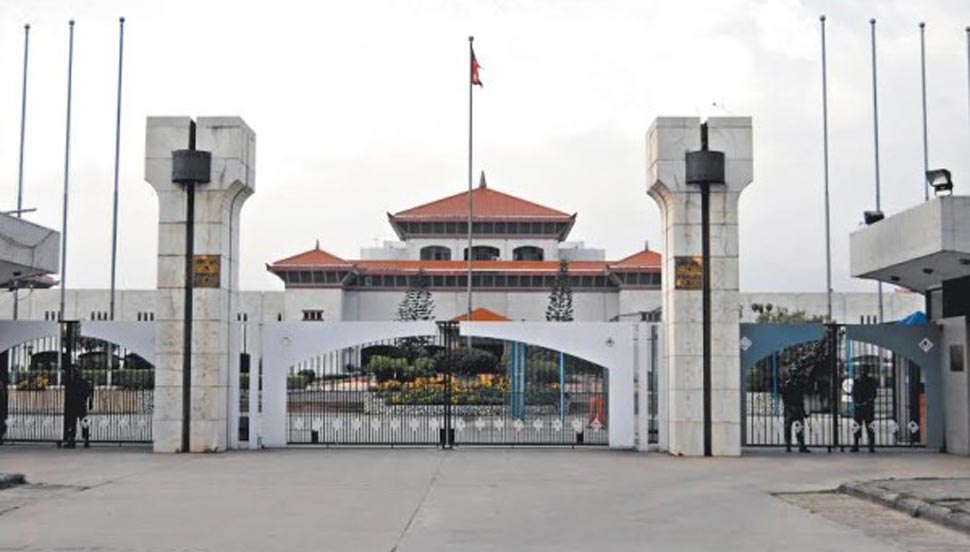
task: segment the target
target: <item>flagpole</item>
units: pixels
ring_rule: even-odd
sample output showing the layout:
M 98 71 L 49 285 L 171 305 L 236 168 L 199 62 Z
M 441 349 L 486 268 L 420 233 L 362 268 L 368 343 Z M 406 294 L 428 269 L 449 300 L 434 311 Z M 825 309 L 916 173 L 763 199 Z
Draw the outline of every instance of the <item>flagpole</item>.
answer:
M 74 29 L 75 23 L 73 19 L 69 21 L 69 50 L 67 84 L 67 98 L 65 140 L 64 175 L 63 193 L 62 220 L 61 265 L 61 284 L 59 308 L 59 321 L 65 320 L 66 294 L 67 255 L 68 235 L 68 217 L 70 150 L 71 126 L 71 113 L 74 37 Z
M 927 118 L 926 78 L 925 43 L 925 22 L 919 22 L 920 36 L 921 79 L 922 97 L 922 120 L 923 142 L 924 178 L 924 201 L 929 201 L 929 183 L 926 176 L 928 169 L 928 141 Z
M 826 15 L 820 15 L 822 58 L 822 86 L 823 130 L 823 161 L 824 183 L 825 213 L 825 237 L 826 259 L 826 285 L 827 307 L 827 322 L 832 323 L 832 279 L 831 256 L 831 236 L 829 177 L 828 122 L 826 42 L 825 27 Z
M 472 247 L 473 235 L 473 139 L 473 61 L 474 57 L 473 46 L 474 37 L 469 35 L 469 76 L 468 80 L 469 92 L 469 99 L 468 172 L 468 185 L 467 244 L 467 321 L 472 321 L 472 267 L 473 251 Z
M 879 145 L 879 123 L 877 81 L 876 36 L 876 18 L 870 19 L 871 35 L 872 86 L 872 94 L 874 125 L 874 155 L 875 177 L 875 207 L 877 212 L 881 212 L 881 193 L 880 170 Z M 882 281 L 877 282 L 878 306 L 878 321 L 880 324 L 884 322 L 884 313 Z
M 22 219 L 23 209 L 23 178 L 24 160 L 25 126 L 27 91 L 29 39 L 30 24 L 24 24 L 24 49 L 23 72 L 21 113 L 18 173 L 17 217 Z M 13 293 L 13 320 L 19 319 L 19 290 L 16 278 L 13 283 L 14 288 Z
M 111 270 L 110 285 L 109 320 L 115 320 L 116 289 L 116 275 L 118 228 L 119 186 L 120 125 L 121 121 L 122 81 L 124 34 L 125 17 L 119 17 L 119 44 L 117 90 L 114 165 L 113 211 L 112 228 Z

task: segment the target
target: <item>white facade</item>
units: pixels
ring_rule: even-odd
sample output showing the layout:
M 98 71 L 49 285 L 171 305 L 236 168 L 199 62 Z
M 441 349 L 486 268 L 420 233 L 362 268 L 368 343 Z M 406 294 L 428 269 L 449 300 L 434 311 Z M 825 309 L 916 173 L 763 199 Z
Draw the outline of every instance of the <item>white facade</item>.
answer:
M 394 320 L 403 291 L 393 290 L 290 289 L 283 291 L 244 291 L 237 293 L 238 313 L 251 322 L 300 321 L 304 319 L 304 311 L 322 310 L 325 321 L 369 321 Z M 633 320 L 659 308 L 661 303 L 661 290 L 622 290 L 618 292 L 574 292 L 575 318 L 579 321 Z M 513 320 L 544 320 L 548 297 L 547 291 L 484 291 L 474 293 L 474 304 L 502 314 Z M 824 293 L 740 292 L 738 314 L 741 322 L 754 322 L 757 316 L 750 306 L 755 303 L 821 316 L 826 313 L 826 297 Z M 876 320 L 878 299 L 876 293 L 860 292 L 833 293 L 833 311 L 836 322 L 856 323 Z M 109 298 L 108 290 L 83 289 L 66 291 L 66 318 L 73 320 L 101 320 L 107 317 Z M 156 290 L 118 290 L 116 300 L 117 320 L 138 321 L 153 320 L 156 312 Z M 59 300 L 59 289 L 54 288 L 21 291 L 19 316 L 25 320 L 56 320 Z M 897 320 L 924 308 L 924 298 L 919 294 L 901 290 L 884 294 L 884 311 L 886 321 Z M 466 312 L 466 295 L 460 291 L 434 291 L 435 313 L 438 320 L 447 320 Z M 0 319 L 12 319 L 12 293 L 0 293 Z

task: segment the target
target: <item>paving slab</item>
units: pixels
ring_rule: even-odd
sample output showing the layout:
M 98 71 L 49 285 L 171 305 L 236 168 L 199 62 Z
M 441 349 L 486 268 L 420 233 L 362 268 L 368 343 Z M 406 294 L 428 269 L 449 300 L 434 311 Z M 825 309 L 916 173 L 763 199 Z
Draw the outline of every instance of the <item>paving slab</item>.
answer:
M 872 501 L 908 514 L 915 517 L 921 517 L 970 534 L 970 478 L 948 477 L 926 477 L 906 479 L 889 479 L 846 483 L 839 487 L 842 492 Z
M 866 551 L 887 550 L 884 540 L 819 516 L 806 516 L 804 509 L 776 498 L 773 493 L 835 490 L 841 482 L 865 478 L 970 477 L 970 461 L 940 454 L 896 453 L 864 457 L 837 454 L 793 455 L 767 453 L 739 458 L 685 458 L 604 450 L 535 449 L 298 449 L 194 455 L 152 454 L 146 449 L 99 448 L 72 450 L 19 446 L 0 449 L 0 471 L 25 473 L 29 484 L 18 488 L 17 506 L 0 514 L 0 550 L 204 550 L 208 551 L 277 550 L 419 551 L 454 550 L 681 550 Z

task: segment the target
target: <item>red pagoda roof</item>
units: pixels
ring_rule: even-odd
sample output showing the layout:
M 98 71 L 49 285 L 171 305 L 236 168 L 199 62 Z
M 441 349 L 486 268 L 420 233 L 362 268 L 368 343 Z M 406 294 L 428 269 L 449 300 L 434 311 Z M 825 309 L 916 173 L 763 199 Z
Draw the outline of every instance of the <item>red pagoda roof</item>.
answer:
M 471 315 L 471 321 L 511 321 L 511 319 L 488 309 L 480 307 L 472 310 Z M 468 313 L 464 313 L 451 319 L 453 321 L 465 321 L 469 320 Z
M 569 214 L 480 185 L 471 192 L 473 217 L 478 220 L 486 219 L 509 220 L 530 220 L 567 221 L 572 218 Z M 391 215 L 393 219 L 408 220 L 465 220 L 468 213 L 468 196 L 469 192 L 465 191 L 448 197 L 420 205 Z
M 350 269 L 354 265 L 328 252 L 321 249 L 318 242 L 315 248 L 299 254 L 276 261 L 268 268 L 296 268 L 303 267 L 326 268 L 335 268 L 342 267 Z
M 611 269 L 630 269 L 659 268 L 661 265 L 661 255 L 654 251 L 648 250 L 644 250 L 612 263 L 609 265 Z

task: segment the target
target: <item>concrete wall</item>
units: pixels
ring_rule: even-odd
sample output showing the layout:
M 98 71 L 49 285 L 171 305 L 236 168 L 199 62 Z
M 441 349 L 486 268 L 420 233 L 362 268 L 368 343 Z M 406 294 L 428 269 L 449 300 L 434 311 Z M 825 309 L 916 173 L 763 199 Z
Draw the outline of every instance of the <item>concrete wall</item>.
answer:
M 943 326 L 942 377 L 943 388 L 945 437 L 948 451 L 955 454 L 970 455 L 970 378 L 967 371 L 970 367 L 967 363 L 968 333 L 968 326 L 966 317 L 957 317 L 937 321 Z M 951 372 L 950 345 L 963 345 L 963 372 Z
M 545 260 L 558 260 L 559 243 L 552 239 L 542 239 L 538 238 L 510 239 L 477 238 L 473 239 L 473 246 L 488 246 L 497 248 L 500 252 L 500 260 L 514 260 L 513 253 L 514 249 L 523 246 L 533 246 L 543 249 Z M 452 260 L 464 260 L 464 251 L 467 246 L 467 239 L 460 238 L 452 239 L 412 238 L 407 241 L 408 253 L 408 259 L 420 259 L 420 248 L 433 245 L 442 246 L 452 250 Z
M 303 309 L 323 309 L 326 321 L 369 321 L 394 319 L 404 291 L 347 291 L 336 289 L 292 289 L 284 291 L 244 291 L 239 293 L 233 310 L 246 315 L 250 322 L 285 320 L 302 321 Z M 606 321 L 617 315 L 628 315 L 657 309 L 661 302 L 660 290 L 641 289 L 604 292 L 574 292 L 575 319 L 579 321 Z M 543 320 L 548 300 L 548 290 L 480 292 L 474 294 L 474 306 L 487 308 L 516 320 Z M 750 308 L 751 303 L 770 304 L 792 310 L 804 310 L 810 315 L 825 315 L 826 298 L 824 293 L 759 293 L 739 294 L 739 313 L 743 322 L 755 321 L 756 315 Z M 877 300 L 875 293 L 855 292 L 833 294 L 833 305 L 836 322 L 858 323 L 863 316 L 875 317 Z M 68 319 L 91 320 L 92 314 L 107 313 L 109 296 L 106 290 L 80 289 L 66 292 Z M 20 317 L 26 320 L 45 320 L 45 312 L 56 314 L 59 301 L 59 289 L 40 289 L 21 292 Z M 139 321 L 139 313 L 155 313 L 155 290 L 119 290 L 117 296 L 117 320 Z M 884 293 L 884 311 L 886 321 L 897 320 L 924 307 L 924 298 L 918 294 L 900 291 Z M 448 319 L 466 311 L 465 291 L 433 291 L 437 319 Z M 0 291 L 0 319 L 12 318 L 12 293 Z
M 825 292 L 795 293 L 757 292 L 757 293 L 740 293 L 740 308 L 743 322 L 755 322 L 758 314 L 750 309 L 752 304 L 773 304 L 775 308 L 783 307 L 791 311 L 803 311 L 810 316 L 824 316 L 827 311 L 827 298 Z M 858 292 L 854 293 L 833 293 L 833 317 L 836 322 L 849 323 L 860 323 L 864 317 L 876 318 L 878 311 L 878 297 L 876 293 Z M 886 291 L 883 296 L 884 320 L 888 322 L 900 319 L 914 312 L 925 310 L 925 300 L 923 295 L 902 290 L 896 291 Z

